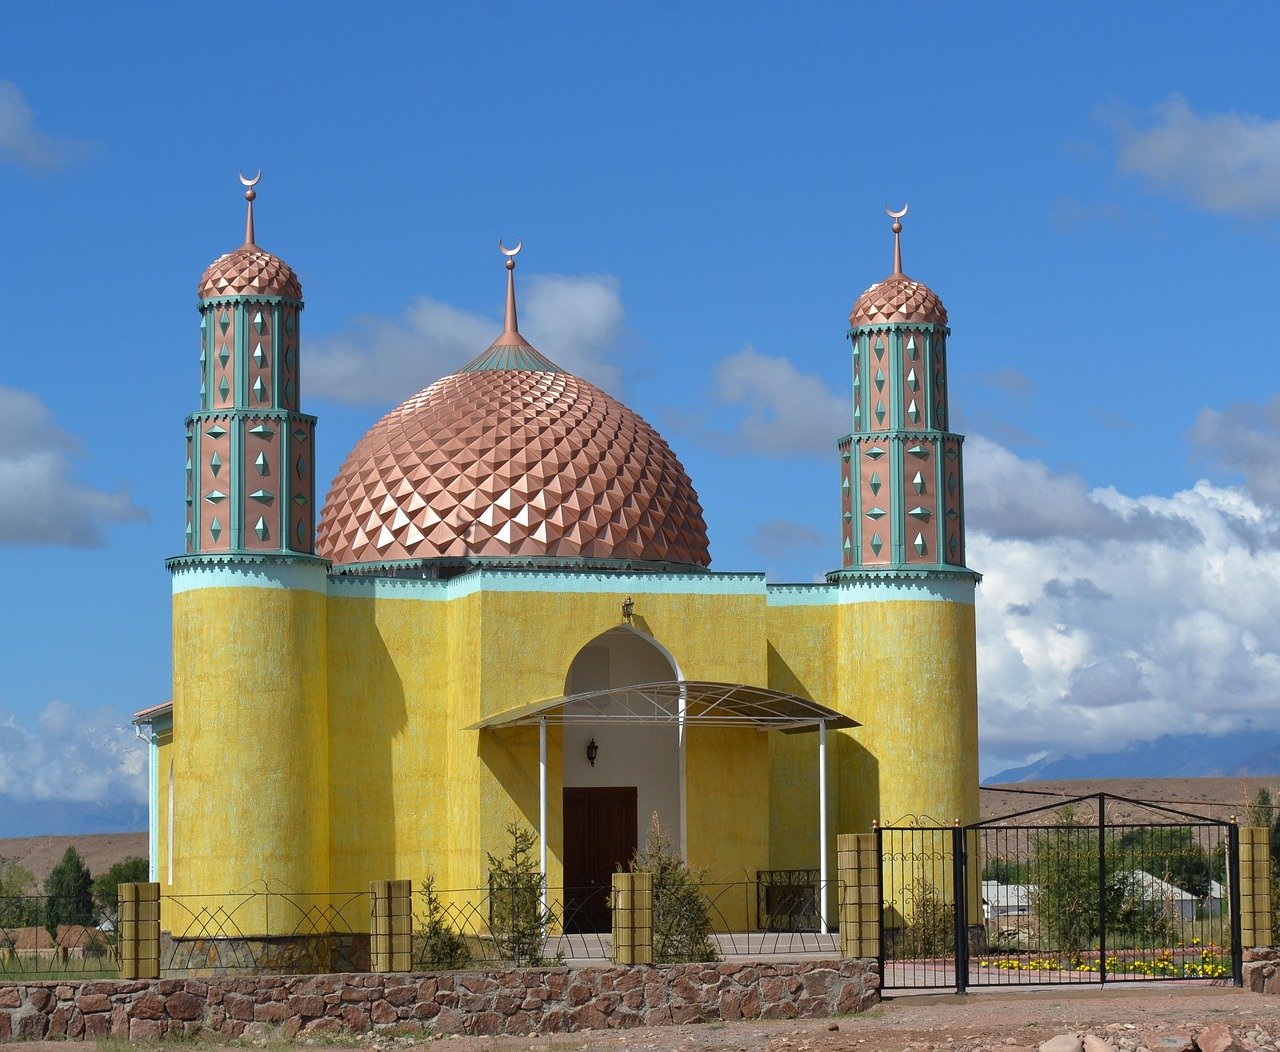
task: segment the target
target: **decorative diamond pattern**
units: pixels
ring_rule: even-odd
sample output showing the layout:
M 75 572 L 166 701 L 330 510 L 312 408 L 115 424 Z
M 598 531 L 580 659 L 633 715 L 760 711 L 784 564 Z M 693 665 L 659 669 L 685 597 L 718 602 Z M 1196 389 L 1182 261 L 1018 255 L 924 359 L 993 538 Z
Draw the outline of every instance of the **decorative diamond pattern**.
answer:
M 254 461 L 254 465 L 258 475 L 261 477 L 267 477 L 270 473 L 269 462 L 265 454 L 260 451 Z
M 354 449 L 331 486 L 317 531 L 316 553 L 340 565 L 383 560 L 493 555 L 641 559 L 707 567 L 711 559 L 701 507 L 686 471 L 662 438 L 640 417 L 594 385 L 562 371 L 493 368 L 447 375 L 382 418 Z
M 259 518 L 254 526 L 254 532 L 260 541 L 267 541 L 269 534 L 267 523 L 263 517 Z
M 206 501 L 216 505 L 226 499 L 226 494 L 219 490 L 215 489 L 208 492 L 205 497 Z
M 296 275 L 286 262 L 254 245 L 246 245 L 217 259 L 206 269 L 198 287 L 198 295 L 201 299 L 238 295 L 256 295 L 279 296 L 301 301 L 302 291 Z M 227 312 L 223 310 L 221 323 L 224 333 L 230 323 Z
M 883 484 L 881 479 L 878 473 L 873 472 L 868 482 L 868 486 L 872 493 L 877 495 Z
M 267 359 L 262 343 L 258 342 L 255 346 L 252 356 L 252 360 L 258 368 L 262 368 Z
M 878 557 L 883 547 L 883 541 L 879 533 L 875 532 L 870 541 L 869 546 Z
M 215 515 L 212 519 L 209 525 L 209 531 L 210 535 L 215 542 L 218 541 L 223 530 L 219 520 Z
M 264 489 L 259 489 L 249 494 L 250 498 L 260 503 L 268 505 L 272 504 L 274 500 L 274 494 Z
M 223 463 L 219 454 L 215 451 L 211 456 L 209 460 L 209 465 L 210 471 L 216 478 L 219 474 Z
M 901 274 L 895 274 L 872 286 L 860 296 L 850 315 L 850 327 L 891 323 L 906 323 L 947 325 L 947 312 L 939 297 L 928 287 Z
M 918 556 L 922 556 L 927 554 L 928 548 L 922 533 L 917 534 L 912 544 Z
M 258 335 L 262 335 L 266 330 L 266 323 L 262 312 L 258 310 L 255 314 L 252 321 L 253 327 Z
M 266 398 L 266 389 L 262 376 L 256 377 L 252 386 L 252 391 L 256 400 L 262 403 Z
M 917 494 L 921 494 L 925 492 L 926 486 L 922 472 L 917 471 L 912 480 L 912 484 L 914 489 Z
M 212 439 L 219 439 L 227 434 L 227 430 L 216 424 L 206 430 L 205 435 Z
M 888 513 L 879 508 L 871 508 L 865 513 L 867 518 L 876 521 L 885 516 Z
M 887 451 L 883 448 L 878 446 L 873 446 L 864 451 L 864 456 L 873 460 L 877 460 L 882 457 L 885 456 Z

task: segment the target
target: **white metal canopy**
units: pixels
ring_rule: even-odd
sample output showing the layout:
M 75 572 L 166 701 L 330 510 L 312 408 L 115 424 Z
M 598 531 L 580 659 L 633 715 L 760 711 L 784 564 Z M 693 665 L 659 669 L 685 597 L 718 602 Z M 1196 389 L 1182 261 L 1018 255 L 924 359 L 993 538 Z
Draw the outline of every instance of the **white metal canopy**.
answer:
M 860 726 L 853 719 L 825 706 L 783 691 L 741 684 L 702 681 L 672 680 L 603 689 L 548 699 L 497 713 L 466 728 L 476 730 L 510 726 L 631 723 L 748 728 L 794 733 L 813 730 L 822 724 L 834 729 Z
M 539 836 L 544 908 L 546 899 L 548 795 L 547 728 L 552 725 L 670 724 L 678 727 L 683 758 L 685 728 L 691 725 L 795 733 L 813 730 L 818 731 L 818 788 L 819 910 L 822 933 L 828 932 L 827 910 L 828 866 L 826 737 L 828 728 L 852 728 L 861 724 L 835 710 L 784 691 L 746 685 L 705 681 L 671 680 L 610 688 L 551 698 L 495 714 L 465 728 L 475 730 L 534 725 L 539 726 Z M 682 769 L 682 812 L 684 805 Z

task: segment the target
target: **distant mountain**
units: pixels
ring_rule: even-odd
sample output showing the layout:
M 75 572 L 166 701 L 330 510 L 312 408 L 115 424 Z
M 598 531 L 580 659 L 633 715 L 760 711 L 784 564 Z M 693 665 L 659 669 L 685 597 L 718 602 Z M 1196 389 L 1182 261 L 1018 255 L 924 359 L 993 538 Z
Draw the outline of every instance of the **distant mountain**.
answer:
M 1169 735 L 1119 751 L 1084 755 L 1052 753 L 1026 766 L 1005 770 L 984 780 L 984 784 L 1105 778 L 1153 778 L 1259 776 L 1280 775 L 1280 733 L 1249 730 L 1213 737 L 1198 735 Z
M 104 802 L 44 801 L 19 800 L 8 794 L 0 794 L 0 838 L 133 832 L 147 829 L 147 809 L 145 804 L 127 801 Z

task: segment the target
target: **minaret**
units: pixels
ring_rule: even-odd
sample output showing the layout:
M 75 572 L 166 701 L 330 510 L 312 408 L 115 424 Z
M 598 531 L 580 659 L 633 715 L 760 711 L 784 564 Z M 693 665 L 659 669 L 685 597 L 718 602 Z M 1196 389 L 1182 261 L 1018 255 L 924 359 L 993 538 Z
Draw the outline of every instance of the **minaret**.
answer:
M 289 265 L 255 245 L 253 180 L 242 178 L 248 203 L 244 244 L 209 265 L 199 283 L 201 408 L 187 419 L 187 553 L 168 560 L 173 590 L 173 754 L 167 773 L 167 828 L 174 863 L 164 873 L 167 895 L 214 894 L 252 886 L 308 893 L 328 890 L 327 561 L 313 555 L 314 417 L 299 413 L 299 281 Z M 211 922 L 208 932 L 241 936 L 290 934 L 299 921 L 254 902 L 238 910 L 233 924 L 224 918 Z
M 894 273 L 862 294 L 851 311 L 848 337 L 852 342 L 853 394 L 852 433 L 840 441 L 842 489 L 842 567 L 832 578 L 854 573 L 896 574 L 903 571 L 975 576 L 965 567 L 962 436 L 949 431 L 946 344 L 950 331 L 945 307 L 934 291 L 903 274 L 900 236 L 906 207 L 899 212 L 886 211 L 893 219 Z
M 244 245 L 212 263 L 199 282 L 199 308 L 201 317 L 200 410 L 187 419 L 186 555 L 311 555 L 314 551 L 314 417 L 299 413 L 299 315 L 303 306 L 301 284 L 288 264 L 255 245 L 253 201 L 260 173 L 251 180 L 243 179 L 247 209 Z

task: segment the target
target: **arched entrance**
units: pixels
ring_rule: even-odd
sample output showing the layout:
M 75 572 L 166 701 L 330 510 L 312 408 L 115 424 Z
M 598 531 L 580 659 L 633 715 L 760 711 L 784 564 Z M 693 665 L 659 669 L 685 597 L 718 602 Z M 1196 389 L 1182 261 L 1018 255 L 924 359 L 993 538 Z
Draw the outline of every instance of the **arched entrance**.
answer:
M 652 815 L 656 813 L 670 844 L 680 846 L 683 821 L 680 728 L 670 723 L 619 722 L 566 723 L 563 740 L 563 854 L 566 924 L 577 931 L 600 931 L 608 929 L 608 892 L 613 871 L 628 864 L 645 839 Z M 647 636 L 625 625 L 598 635 L 576 655 L 565 681 L 566 696 L 636 685 L 679 680 L 679 670 L 668 654 Z M 605 711 L 626 712 L 621 704 L 605 705 Z M 571 721 L 575 705 L 572 701 L 564 707 Z

